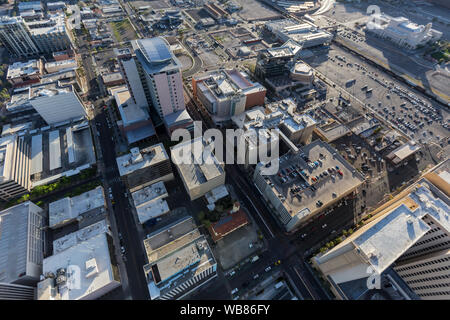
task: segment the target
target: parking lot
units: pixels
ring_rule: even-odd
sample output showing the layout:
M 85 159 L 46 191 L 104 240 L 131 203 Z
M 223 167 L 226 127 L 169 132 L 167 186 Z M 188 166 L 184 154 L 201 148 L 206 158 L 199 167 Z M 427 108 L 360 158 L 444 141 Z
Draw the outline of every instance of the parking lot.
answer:
M 267 5 L 259 1 L 255 0 L 236 0 L 236 3 L 243 7 L 243 8 L 238 14 L 241 18 L 247 21 L 252 21 L 271 20 L 283 17 L 278 12 L 271 8 Z
M 364 61 L 333 45 L 327 53 L 321 51 L 313 57 L 305 60 L 341 88 L 364 103 L 380 117 L 389 120 L 391 124 L 408 136 L 424 144 L 430 142 L 441 143 L 445 146 L 449 133 L 450 117 L 449 113 L 436 103 L 411 90 L 391 77 L 368 65 Z M 355 80 L 349 85 L 348 80 Z

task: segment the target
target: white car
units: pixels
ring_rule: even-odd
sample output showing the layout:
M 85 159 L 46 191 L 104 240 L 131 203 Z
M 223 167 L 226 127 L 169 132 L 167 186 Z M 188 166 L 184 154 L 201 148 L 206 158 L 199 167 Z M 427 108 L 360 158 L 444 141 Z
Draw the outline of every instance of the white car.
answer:
M 327 224 L 325 224 L 323 225 L 322 226 L 323 229 L 327 227 Z
M 269 272 L 271 269 L 271 268 L 269 265 L 265 270 L 265 272 Z
M 233 295 L 237 293 L 239 291 L 238 288 L 236 288 L 232 290 L 231 293 Z
M 255 280 L 259 278 L 259 274 L 257 274 L 253 276 L 254 281 Z

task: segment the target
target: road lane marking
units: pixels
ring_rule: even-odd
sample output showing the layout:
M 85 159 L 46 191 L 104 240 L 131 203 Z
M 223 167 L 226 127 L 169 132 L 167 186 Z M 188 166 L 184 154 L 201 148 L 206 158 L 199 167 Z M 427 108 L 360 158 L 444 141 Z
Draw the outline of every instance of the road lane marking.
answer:
M 258 209 L 257 209 L 252 201 L 240 186 L 239 184 L 238 186 L 239 188 L 245 196 L 250 202 L 253 207 L 262 221 L 272 237 L 272 238 L 276 238 L 275 237 L 273 233 L 263 218 Z
M 295 267 L 292 267 L 302 282 L 304 286 L 305 287 L 312 298 L 313 300 L 317 300 L 316 299 L 304 281 L 300 275 L 298 271 Z

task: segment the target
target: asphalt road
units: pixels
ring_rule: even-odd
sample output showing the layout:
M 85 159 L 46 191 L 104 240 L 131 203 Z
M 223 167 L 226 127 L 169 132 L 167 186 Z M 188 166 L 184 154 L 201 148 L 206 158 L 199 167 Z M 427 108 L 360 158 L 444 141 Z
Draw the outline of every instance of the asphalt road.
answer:
M 317 283 L 315 279 L 308 269 L 304 265 L 303 254 L 309 248 L 299 241 L 296 241 L 298 235 L 287 235 L 282 231 L 264 203 L 261 199 L 261 195 L 257 191 L 255 186 L 244 178 L 245 174 L 239 170 L 238 165 L 227 165 L 225 169 L 227 182 L 233 185 L 240 199 L 252 215 L 263 235 L 266 240 L 267 248 L 265 258 L 260 262 L 255 264 L 255 268 L 247 268 L 234 279 L 232 283 L 238 290 L 245 282 L 252 281 L 255 274 L 261 272 L 260 268 L 264 269 L 270 265 L 274 266 L 274 263 L 279 260 L 282 262 L 279 266 L 292 280 L 294 285 L 304 299 L 328 299 L 327 295 L 321 286 Z M 211 127 L 211 123 L 207 117 L 205 120 L 198 110 L 204 107 L 197 106 L 193 100 L 187 102 L 187 108 L 193 119 L 203 121 L 203 128 Z M 330 235 L 332 230 L 317 227 L 314 231 L 317 238 L 326 238 Z M 343 221 L 342 217 L 336 216 L 337 221 Z M 350 220 L 353 221 L 353 214 Z M 213 285 L 211 290 L 214 291 Z M 322 223 L 317 221 L 317 224 Z
M 149 299 L 149 295 L 143 270 L 143 266 L 145 262 L 144 253 L 142 249 L 142 242 L 138 235 L 136 226 L 128 200 L 125 196 L 126 188 L 120 179 L 119 173 L 117 168 L 114 141 L 111 141 L 111 135 L 109 131 L 105 113 L 101 113 L 96 117 L 95 121 L 100 123 L 97 127 L 100 134 L 99 138 L 102 149 L 105 172 L 102 172 L 106 178 L 106 185 L 111 186 L 113 198 L 115 202 L 113 209 L 115 218 L 119 232 L 123 235 L 123 240 L 122 244 L 126 250 L 125 254 L 126 258 L 125 264 L 127 272 L 129 288 L 131 295 L 134 300 Z

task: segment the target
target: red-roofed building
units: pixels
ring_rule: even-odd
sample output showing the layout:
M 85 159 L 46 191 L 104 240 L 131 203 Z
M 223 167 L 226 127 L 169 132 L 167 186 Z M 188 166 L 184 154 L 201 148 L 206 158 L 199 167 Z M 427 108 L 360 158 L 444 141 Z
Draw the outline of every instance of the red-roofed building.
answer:
M 223 217 L 218 221 L 210 225 L 208 229 L 214 242 L 218 241 L 227 235 L 240 228 L 248 224 L 249 221 L 245 212 L 241 208 L 235 212 L 229 214 Z

